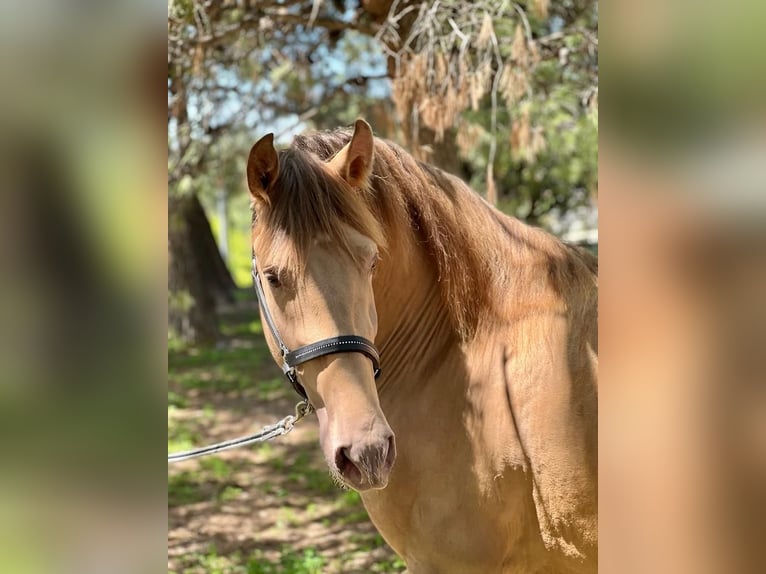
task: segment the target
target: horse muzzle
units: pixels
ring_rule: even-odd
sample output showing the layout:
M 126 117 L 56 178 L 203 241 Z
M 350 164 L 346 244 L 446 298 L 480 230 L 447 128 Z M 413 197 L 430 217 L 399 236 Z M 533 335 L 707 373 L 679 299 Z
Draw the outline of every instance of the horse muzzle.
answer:
M 396 457 L 395 438 L 393 432 L 387 428 L 376 436 L 363 441 L 337 447 L 334 454 L 334 469 L 345 484 L 357 491 L 386 488 Z

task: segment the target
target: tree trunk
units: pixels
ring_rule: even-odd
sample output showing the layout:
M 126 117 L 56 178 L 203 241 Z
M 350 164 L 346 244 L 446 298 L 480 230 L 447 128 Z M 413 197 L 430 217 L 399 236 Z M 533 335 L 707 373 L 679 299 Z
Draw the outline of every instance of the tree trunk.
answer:
M 202 279 L 217 303 L 233 301 L 233 294 L 236 286 L 224 261 L 204 210 L 196 195 L 191 195 L 189 210 L 190 208 L 189 218 L 194 254 L 200 268 Z
M 195 232 L 194 222 L 200 217 L 196 208 L 199 203 L 194 193 L 184 195 L 170 195 L 169 200 L 169 216 L 168 229 L 169 251 L 168 286 L 169 294 L 169 327 L 174 334 L 187 344 L 196 345 L 209 345 L 214 343 L 218 337 L 218 330 L 213 291 L 205 280 L 205 270 L 202 263 L 203 259 L 197 249 L 200 242 L 194 238 L 200 235 L 199 229 Z
M 223 182 L 219 182 L 220 189 L 216 194 L 216 209 L 219 222 L 218 245 L 221 256 L 225 264 L 229 265 L 228 224 L 228 201 L 227 194 L 224 188 Z

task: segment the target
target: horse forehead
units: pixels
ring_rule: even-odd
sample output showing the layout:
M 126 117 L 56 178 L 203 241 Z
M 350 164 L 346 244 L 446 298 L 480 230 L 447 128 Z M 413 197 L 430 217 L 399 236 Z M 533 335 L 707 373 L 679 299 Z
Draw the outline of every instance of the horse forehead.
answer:
M 348 242 L 352 249 L 360 254 L 375 253 L 377 246 L 373 240 L 344 223 L 339 223 Z M 338 253 L 334 248 L 334 239 L 325 234 L 321 234 L 313 238 L 311 245 L 316 251 L 325 251 L 333 253 Z

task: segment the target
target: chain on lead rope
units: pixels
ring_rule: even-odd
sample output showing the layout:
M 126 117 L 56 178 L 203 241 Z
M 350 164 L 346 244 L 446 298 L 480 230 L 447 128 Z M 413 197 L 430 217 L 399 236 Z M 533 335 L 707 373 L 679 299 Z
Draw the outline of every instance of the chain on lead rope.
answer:
M 306 399 L 296 404 L 294 415 L 289 415 L 274 424 L 263 427 L 259 432 L 207 446 L 187 451 L 168 454 L 168 462 L 172 463 L 212 454 L 235 448 L 242 447 L 254 443 L 266 441 L 289 433 L 297 422 L 313 411 L 313 408 Z

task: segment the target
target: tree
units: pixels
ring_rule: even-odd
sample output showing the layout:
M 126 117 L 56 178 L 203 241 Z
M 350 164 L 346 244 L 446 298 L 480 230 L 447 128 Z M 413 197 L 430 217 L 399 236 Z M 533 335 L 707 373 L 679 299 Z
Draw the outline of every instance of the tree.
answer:
M 317 65 L 342 43 L 342 32 L 351 29 L 372 33 L 362 13 L 349 13 L 341 2 L 334 2 L 318 14 L 319 3 L 311 1 L 220 1 L 172 0 L 168 8 L 168 80 L 169 292 L 169 324 L 175 334 L 190 344 L 210 343 L 217 337 L 215 301 L 229 296 L 234 283 L 214 243 L 209 224 L 199 201 L 199 195 L 209 192 L 216 179 L 204 176 L 223 165 L 219 143 L 224 133 L 236 142 L 236 134 L 246 132 L 256 125 L 278 125 L 281 118 L 293 114 L 300 123 L 319 113 L 319 105 L 334 94 L 345 92 L 348 85 L 364 88 L 369 78 L 361 73 L 350 83 Z M 247 148 L 238 151 L 228 146 L 234 157 L 246 157 Z
M 539 224 L 551 210 L 565 210 L 587 201 L 596 184 L 597 4 L 591 0 L 564 0 L 550 6 L 547 0 L 516 2 L 437 0 L 262 0 L 170 0 L 168 14 L 168 114 L 171 323 L 189 343 L 215 339 L 215 304 L 233 285 L 213 243 L 210 227 L 197 199 L 221 184 L 215 175 L 241 173 L 249 144 L 269 127 L 279 135 L 303 126 L 330 127 L 351 123 L 357 115 L 376 118 L 376 131 L 405 144 L 416 156 L 463 176 L 503 208 Z
M 401 2 L 376 1 L 375 6 L 382 28 L 377 34 L 385 46 L 392 80 L 393 98 L 409 144 L 425 158 L 440 164 L 439 150 L 452 167 L 459 163 L 453 156 L 455 147 L 467 164 L 465 171 L 477 188 L 485 187 L 488 200 L 497 204 L 496 173 L 500 173 L 501 195 L 514 196 L 505 206 L 535 222 L 546 212 L 557 207 L 568 208 L 587 200 L 589 191 L 595 190 L 597 78 L 597 2 L 586 0 L 567 0 L 551 5 L 545 0 L 518 2 L 436 0 Z M 566 176 L 540 182 L 540 167 L 567 164 Z M 484 172 L 483 182 L 474 175 L 480 170 Z

